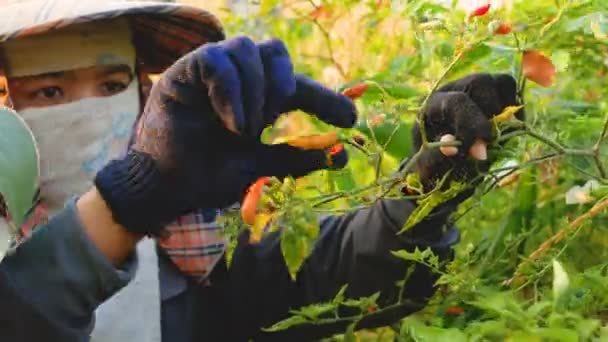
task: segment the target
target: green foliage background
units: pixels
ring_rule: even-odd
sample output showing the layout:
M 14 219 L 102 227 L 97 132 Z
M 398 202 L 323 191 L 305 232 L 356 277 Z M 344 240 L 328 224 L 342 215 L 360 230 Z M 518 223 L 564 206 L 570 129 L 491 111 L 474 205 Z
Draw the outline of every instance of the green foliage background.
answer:
M 519 265 L 544 241 L 583 214 L 608 194 L 606 169 L 608 151 L 601 135 L 605 134 L 608 105 L 608 2 L 604 0 L 553 0 L 517 1 L 501 8 L 492 8 L 486 16 L 468 19 L 466 10 L 453 4 L 441 5 L 426 1 L 264 0 L 240 6 L 239 14 L 227 7 L 219 12 L 230 36 L 244 34 L 259 40 L 275 36 L 286 42 L 299 72 L 306 73 L 338 89 L 362 81 L 370 84 L 370 89 L 357 103 L 362 115 L 357 129 L 340 131 L 345 139 L 358 135 L 366 137 L 365 152 L 348 145 L 351 161 L 347 169 L 339 172 L 321 172 L 298 181 L 298 195 L 328 202 L 314 208 L 319 213 L 337 213 L 368 205 L 384 191 L 380 186 L 360 191 L 384 179 L 394 172 L 400 160 L 412 152 L 409 133 L 422 100 L 442 76 L 448 81 L 473 72 L 511 73 L 523 83 L 521 75 L 521 51 L 538 50 L 550 58 L 558 70 L 554 86 L 543 88 L 529 81 L 525 83 L 526 124 L 543 136 L 541 140 L 525 136 L 514 138 L 500 154 L 496 167 L 516 164 L 511 184 L 496 188 L 487 181 L 474 197 L 462 206 L 455 220 L 462 232 L 462 240 L 457 249 L 456 259 L 440 281 L 443 287 L 429 307 L 394 326 L 372 332 L 348 333 L 332 338 L 336 340 L 497 341 L 569 341 L 608 340 L 608 216 L 605 211 L 585 220 L 579 228 L 566 234 L 566 239 L 551 248 L 538 259 L 522 265 L 519 269 L 525 281 L 517 286 L 506 286 L 503 282 L 512 277 Z M 269 133 L 269 137 L 305 131 L 323 131 L 329 128 L 301 115 L 293 115 Z M 595 179 L 601 185 L 590 193 L 586 203 L 565 204 L 567 190 Z M 566 290 L 560 290 L 564 280 L 554 271 L 554 258 L 564 266 L 567 275 Z M 495 35 L 494 29 L 498 23 L 509 23 L 514 30 L 510 35 Z M 454 314 L 454 307 L 464 309 L 462 314 Z

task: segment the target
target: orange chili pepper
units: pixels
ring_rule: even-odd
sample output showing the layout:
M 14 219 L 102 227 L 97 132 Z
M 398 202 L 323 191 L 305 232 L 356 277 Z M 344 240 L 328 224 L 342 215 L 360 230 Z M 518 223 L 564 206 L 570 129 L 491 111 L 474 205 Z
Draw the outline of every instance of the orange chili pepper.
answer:
M 246 194 L 241 207 L 241 216 L 243 220 L 246 224 L 253 225 L 255 221 L 255 219 L 257 212 L 258 204 L 262 194 L 263 187 L 271 182 L 268 177 L 261 177 L 254 183 L 249 187 Z
M 509 24 L 503 23 L 501 23 L 495 31 L 495 34 L 500 35 L 504 35 L 508 34 L 512 32 L 512 28 Z
M 316 149 L 325 149 L 330 147 L 338 143 L 338 136 L 336 132 L 329 132 L 331 133 L 318 134 L 314 135 L 294 137 L 290 137 L 286 138 L 284 142 L 292 146 L 299 147 L 307 150 Z
M 358 83 L 353 86 L 346 89 L 342 92 L 342 95 L 346 96 L 352 99 L 355 99 L 361 97 L 367 90 L 369 86 L 365 83 Z
M 460 307 L 456 306 L 452 306 L 454 307 L 448 307 L 446 310 L 446 314 L 451 315 L 460 315 L 464 313 L 464 309 Z

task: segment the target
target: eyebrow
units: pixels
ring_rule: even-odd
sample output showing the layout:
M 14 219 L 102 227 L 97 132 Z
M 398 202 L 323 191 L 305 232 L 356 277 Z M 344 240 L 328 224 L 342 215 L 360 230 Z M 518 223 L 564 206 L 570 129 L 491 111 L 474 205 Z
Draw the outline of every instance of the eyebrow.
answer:
M 132 71 L 130 67 L 126 65 L 114 65 L 116 66 L 111 66 L 103 67 L 103 68 L 98 74 L 98 76 L 106 76 L 117 73 L 128 73 L 132 78 L 133 74 Z
M 67 72 L 68 71 L 59 71 L 57 72 L 53 72 L 36 75 L 30 76 L 26 76 L 23 78 L 40 79 L 48 78 L 57 79 L 62 78 L 66 76 Z
M 106 66 L 102 67 L 102 70 L 97 73 L 97 77 L 103 77 L 114 74 L 119 73 L 128 73 L 132 79 L 133 73 L 130 67 L 126 65 L 115 65 L 113 66 Z M 64 78 L 75 70 L 68 70 L 66 71 L 51 72 L 32 76 L 26 76 L 26 78 L 35 79 L 39 80 L 40 79 L 59 79 Z

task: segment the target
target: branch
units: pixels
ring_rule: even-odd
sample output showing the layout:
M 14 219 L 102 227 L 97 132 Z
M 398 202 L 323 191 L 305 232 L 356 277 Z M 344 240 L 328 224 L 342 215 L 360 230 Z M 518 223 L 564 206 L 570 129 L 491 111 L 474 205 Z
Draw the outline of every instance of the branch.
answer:
M 521 262 L 518 266 L 514 275 L 511 279 L 507 280 L 506 284 L 512 286 L 517 286 L 525 281 L 525 277 L 522 273 L 525 267 L 532 262 L 542 257 L 556 245 L 562 241 L 567 236 L 577 232 L 584 222 L 600 214 L 605 210 L 608 210 L 608 196 L 598 202 L 588 211 L 573 221 L 567 226 L 558 231 L 558 232 L 542 243 L 535 251 L 530 254 L 528 258 Z
M 434 83 L 426 97 L 424 99 L 420 107 L 421 109 L 418 114 L 417 119 L 418 124 L 419 124 L 422 141 L 424 148 L 428 143 L 428 138 L 426 132 L 426 128 L 424 124 L 424 111 L 427 104 L 430 98 L 449 73 L 454 67 L 462 58 L 466 50 L 464 49 L 458 53 L 452 61 L 443 72 L 441 75 Z
M 329 33 L 319 22 L 316 18 L 312 18 L 312 22 L 320 31 L 324 38 L 326 42 L 327 48 L 328 48 L 329 58 L 344 79 L 348 78 L 345 70 L 341 64 L 338 61 L 335 56 L 331 38 Z M 307 1 L 316 9 L 319 7 L 311 0 Z M 301 14 L 296 12 L 300 16 L 304 18 L 311 19 Z
M 602 131 L 596 143 L 593 148 L 594 156 L 594 161 L 602 178 L 606 179 L 608 178 L 608 174 L 605 169 L 602 161 L 600 157 L 600 151 L 601 145 L 608 133 L 608 113 L 606 116 Z

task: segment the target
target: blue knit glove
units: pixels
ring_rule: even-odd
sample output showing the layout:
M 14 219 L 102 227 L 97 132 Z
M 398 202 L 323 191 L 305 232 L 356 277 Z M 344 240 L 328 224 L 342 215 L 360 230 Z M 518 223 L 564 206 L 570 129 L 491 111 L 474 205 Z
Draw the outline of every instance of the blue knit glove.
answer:
M 351 100 L 301 75 L 295 75 L 287 49 L 280 40 L 272 40 L 257 45 L 248 38 L 240 37 L 217 43 L 207 44 L 185 56 L 168 69 L 153 88 L 138 126 L 132 151 L 125 159 L 110 163 L 96 178 L 96 185 L 118 222 L 132 230 L 147 233 L 157 233 L 159 226 L 195 208 L 208 207 L 215 208 L 227 206 L 239 201 L 249 185 L 262 176 L 302 176 L 319 169 L 343 167 L 348 159 L 344 151 L 332 156 L 325 150 L 305 150 L 285 144 L 267 145 L 261 143 L 260 136 L 264 128 L 274 122 L 281 113 L 299 109 L 316 116 L 325 122 L 341 127 L 350 127 L 356 122 L 356 109 Z

